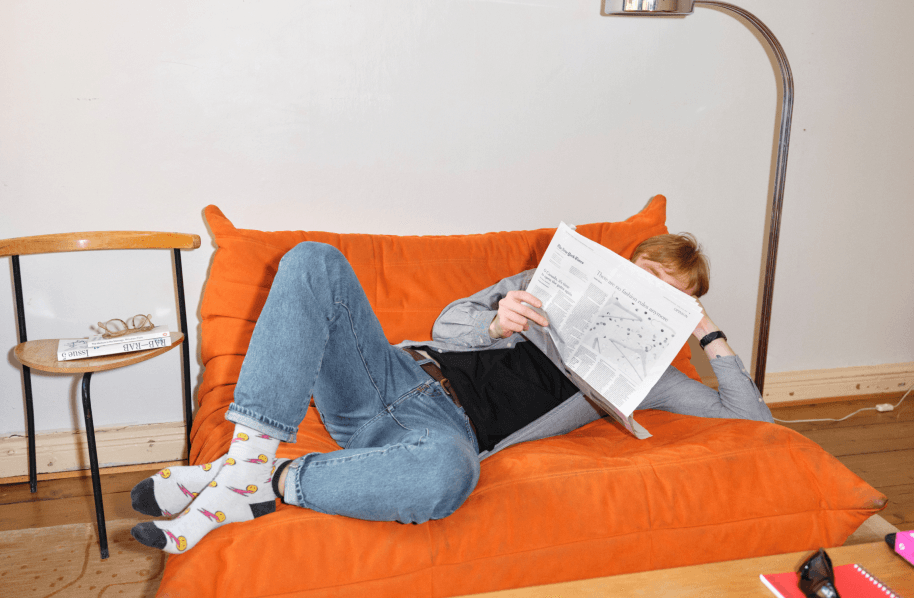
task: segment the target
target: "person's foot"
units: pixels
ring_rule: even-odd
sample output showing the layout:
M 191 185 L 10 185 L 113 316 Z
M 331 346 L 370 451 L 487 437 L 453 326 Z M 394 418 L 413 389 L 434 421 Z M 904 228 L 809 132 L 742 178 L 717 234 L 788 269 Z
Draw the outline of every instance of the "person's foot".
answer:
M 172 467 L 164 469 L 137 484 L 131 491 L 132 507 L 139 512 L 153 517 L 175 515 L 184 510 L 215 477 L 223 467 L 227 455 L 224 455 L 213 462 L 201 465 Z
M 274 512 L 276 495 L 273 489 L 272 476 L 276 466 L 275 452 L 280 441 L 240 424 L 236 424 L 234 437 L 222 468 L 178 518 L 170 521 L 141 522 L 131 530 L 132 536 L 144 545 L 161 549 L 172 554 L 179 554 L 193 547 L 209 532 L 227 523 L 245 521 Z

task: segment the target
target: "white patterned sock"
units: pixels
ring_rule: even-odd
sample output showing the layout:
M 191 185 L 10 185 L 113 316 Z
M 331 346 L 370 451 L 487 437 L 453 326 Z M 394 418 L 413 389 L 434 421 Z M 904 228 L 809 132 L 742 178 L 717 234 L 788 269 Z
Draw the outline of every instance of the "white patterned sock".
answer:
M 279 440 L 237 423 L 234 435 L 223 468 L 178 518 L 170 521 L 143 522 L 134 527 L 130 533 L 142 544 L 158 548 L 172 554 L 179 554 L 193 547 L 209 532 L 227 523 L 246 521 L 275 511 L 275 495 L 272 485 L 272 476 L 276 466 L 275 454 Z
M 223 455 L 211 463 L 191 466 L 177 466 L 164 469 L 137 484 L 131 491 L 132 507 L 138 512 L 155 517 L 162 516 L 172 516 L 184 510 L 208 484 L 212 481 L 222 468 L 227 455 Z

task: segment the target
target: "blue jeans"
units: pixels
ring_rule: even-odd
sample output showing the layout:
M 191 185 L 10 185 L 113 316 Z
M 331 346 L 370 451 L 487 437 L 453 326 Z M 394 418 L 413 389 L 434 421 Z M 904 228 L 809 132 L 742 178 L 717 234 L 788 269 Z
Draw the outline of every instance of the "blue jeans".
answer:
M 302 243 L 283 256 L 269 295 L 255 327 L 226 418 L 287 442 L 295 442 L 297 429 L 305 415 L 312 395 L 326 429 L 343 450 L 326 453 L 312 453 L 295 460 L 287 469 L 284 502 L 318 511 L 369 520 L 411 522 L 419 523 L 449 515 L 461 505 L 479 481 L 478 445 L 466 416 L 408 353 L 390 345 L 349 263 L 337 249 L 320 243 Z

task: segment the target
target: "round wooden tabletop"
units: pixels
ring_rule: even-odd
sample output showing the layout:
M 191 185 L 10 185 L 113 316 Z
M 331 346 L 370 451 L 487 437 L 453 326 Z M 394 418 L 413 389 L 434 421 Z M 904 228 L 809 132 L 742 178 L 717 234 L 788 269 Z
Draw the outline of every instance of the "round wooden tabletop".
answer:
M 170 334 L 172 342 L 169 346 L 153 349 L 88 358 L 63 361 L 58 361 L 57 354 L 59 339 L 48 339 L 24 342 L 16 346 L 14 352 L 17 359 L 24 365 L 37 370 L 54 373 L 66 373 L 71 374 L 109 370 L 122 367 L 150 359 L 180 346 L 184 338 L 182 333 L 172 331 Z

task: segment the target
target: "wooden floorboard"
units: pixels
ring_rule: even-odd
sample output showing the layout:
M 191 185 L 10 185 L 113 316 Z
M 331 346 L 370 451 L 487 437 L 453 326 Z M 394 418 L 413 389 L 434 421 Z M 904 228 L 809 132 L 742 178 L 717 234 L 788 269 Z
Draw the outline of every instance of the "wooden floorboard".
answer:
M 31 493 L 28 483 L 23 483 L 0 485 L 0 505 L 28 502 L 33 502 L 78 497 L 93 496 L 92 481 L 90 476 L 76 478 L 40 481 L 37 486 L 38 492 Z M 138 482 L 151 475 L 150 470 L 107 475 L 100 476 L 103 493 L 129 492 Z
M 894 422 L 914 421 L 914 392 L 894 410 L 887 412 L 880 412 L 870 409 L 881 403 L 888 403 L 889 401 L 874 399 L 864 399 L 832 403 L 825 403 L 810 405 L 791 406 L 787 405 L 781 406 L 776 405 L 769 407 L 776 418 L 788 420 L 824 419 L 841 419 L 853 413 L 859 409 L 866 408 L 871 410 L 863 411 L 843 421 L 837 422 L 822 422 L 798 423 L 780 422 L 785 425 L 800 432 L 806 432 L 811 430 L 853 427 Z M 899 401 L 892 401 L 893 405 Z
M 92 490 L 91 478 L 81 479 L 50 480 L 39 484 L 37 493 L 31 494 L 27 483 L 0 486 L 0 531 L 37 528 L 76 523 L 94 523 L 96 519 L 94 498 Z M 106 520 L 135 518 L 139 514 L 132 509 L 130 491 L 135 484 L 159 470 L 102 476 L 101 481 L 105 516 Z
M 909 485 L 894 486 L 878 488 L 888 497 L 888 503 L 886 509 L 880 514 L 887 521 L 902 530 L 914 530 L 914 485 L 908 484 Z
M 914 460 L 914 449 L 908 450 L 845 456 L 840 459 L 849 469 L 875 487 L 888 487 L 910 485 L 914 486 L 914 468 L 910 467 Z M 907 467 L 899 466 L 908 463 Z
M 856 427 L 847 427 L 823 428 L 801 432 L 805 436 L 822 446 L 830 447 L 829 452 L 839 458 L 844 456 L 914 449 L 914 421 L 903 421 L 872 424 Z

